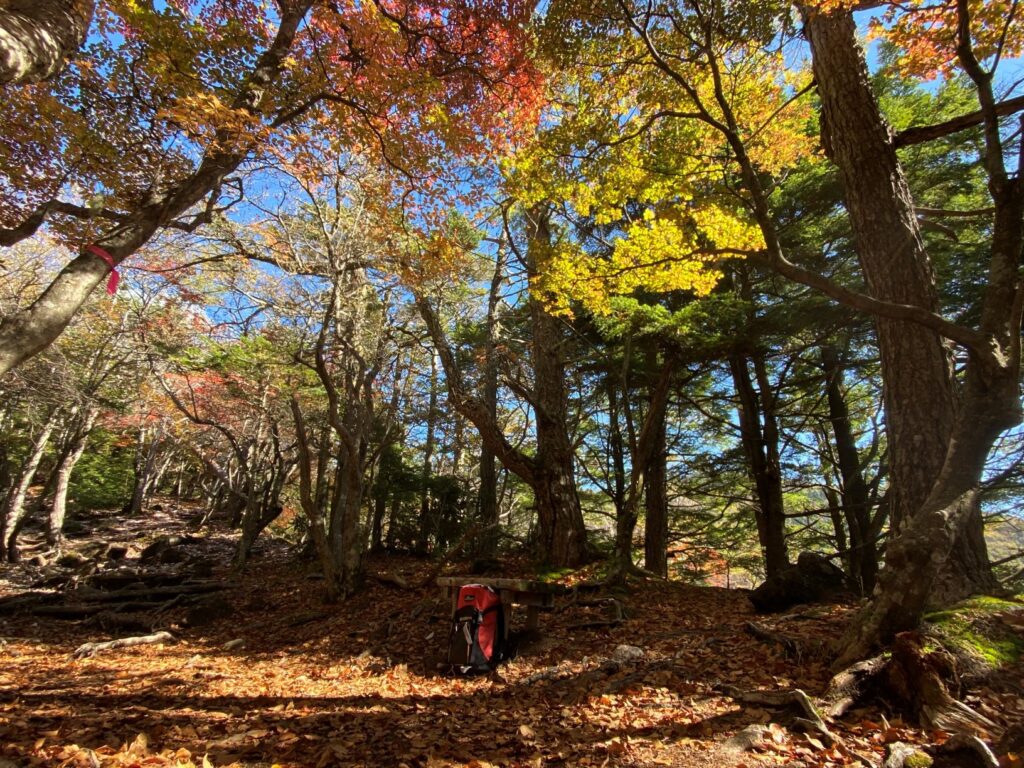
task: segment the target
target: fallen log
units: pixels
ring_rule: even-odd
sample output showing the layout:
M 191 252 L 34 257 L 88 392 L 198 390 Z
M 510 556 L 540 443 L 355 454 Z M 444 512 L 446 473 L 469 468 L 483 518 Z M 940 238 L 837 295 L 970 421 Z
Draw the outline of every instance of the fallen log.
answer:
M 90 657 L 100 652 L 119 648 L 145 644 L 172 643 L 177 640 L 168 632 L 163 631 L 151 635 L 122 638 L 109 641 L 94 643 L 86 643 L 78 647 L 73 654 L 74 658 L 85 658 Z
M 386 573 L 374 574 L 370 576 L 372 578 L 380 583 L 387 585 L 394 586 L 401 589 L 410 589 L 411 587 L 407 580 L 398 574 Z

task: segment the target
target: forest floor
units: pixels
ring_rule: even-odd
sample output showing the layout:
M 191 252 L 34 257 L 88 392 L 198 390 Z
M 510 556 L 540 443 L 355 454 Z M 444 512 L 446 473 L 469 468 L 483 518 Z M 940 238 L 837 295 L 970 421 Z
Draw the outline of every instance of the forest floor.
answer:
M 541 616 L 542 634 L 491 677 L 453 678 L 435 674 L 434 659 L 445 651 L 450 607 L 447 597 L 432 583 L 403 589 L 371 577 L 360 595 L 334 606 L 321 603 L 321 587 L 283 542 L 267 538 L 259 544 L 244 577 L 232 577 L 225 565 L 232 550 L 233 535 L 213 527 L 188 544 L 189 560 L 174 567 L 203 571 L 197 563 L 217 563 L 212 575 L 223 586 L 221 610 L 187 626 L 180 608 L 168 604 L 153 628 L 169 630 L 175 642 L 119 648 L 77 658 L 73 654 L 82 643 L 137 633 L 101 630 L 94 620 L 70 621 L 18 613 L 0 616 L 0 768 L 36 766 L 238 766 L 242 768 L 354 766 L 636 766 L 724 766 L 881 764 L 888 742 L 925 743 L 943 739 L 878 708 L 855 710 L 833 728 L 838 740 L 834 747 L 774 723 L 773 711 L 736 703 L 719 688 L 822 691 L 830 676 L 825 660 L 810 654 L 791 659 L 783 647 L 756 639 L 745 628 L 747 621 L 821 645 L 841 632 L 851 608 L 807 606 L 768 619 L 755 616 L 744 592 L 651 581 L 614 595 L 626 612 L 621 623 L 600 626 L 606 609 L 579 605 L 595 596 L 559 598 L 554 611 Z M 110 541 L 128 546 L 105 570 L 132 566 L 143 546 L 160 534 L 185 533 L 195 510 L 168 506 L 141 520 L 100 517 L 68 543 L 71 550 L 98 552 Z M 973 690 L 970 703 L 1002 727 L 1024 718 L 1021 687 L 1024 671 L 1019 665 L 1003 676 L 1002 690 Z M 432 576 L 429 561 L 391 556 L 368 560 L 370 576 L 388 574 L 417 585 Z M 0 571 L 0 598 L 20 594 L 54 573 L 54 566 L 19 564 Z M 730 739 L 754 722 L 770 725 L 751 751 L 735 747 Z M 444 571 L 464 574 L 467 563 Z

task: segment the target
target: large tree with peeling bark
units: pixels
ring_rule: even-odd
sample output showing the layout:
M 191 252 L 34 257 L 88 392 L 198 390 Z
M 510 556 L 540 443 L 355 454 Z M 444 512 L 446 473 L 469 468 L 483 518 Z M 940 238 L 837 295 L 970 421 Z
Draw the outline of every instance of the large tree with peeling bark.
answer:
M 892 132 L 877 106 L 851 10 L 802 7 L 822 107 L 824 143 L 842 178 L 862 270 L 872 298 L 880 302 L 879 336 L 896 495 L 894 507 L 896 534 L 886 549 L 886 561 L 873 602 L 852 625 L 843 643 L 841 661 L 853 661 L 897 632 L 917 625 L 928 603 L 945 592 L 943 574 L 958 574 L 973 589 L 993 587 L 981 532 L 978 498 L 985 462 L 999 434 L 1020 422 L 1020 331 L 1024 294 L 1018 269 L 1024 243 L 1024 193 L 1019 176 L 1009 172 L 993 82 L 993 70 L 999 55 L 986 70 L 976 52 L 977 23 L 966 0 L 947 6 L 947 26 L 955 30 L 955 60 L 977 90 L 983 136 L 982 158 L 993 205 L 988 267 L 977 327 L 955 325 L 938 317 L 932 269 L 920 237 L 913 201 L 906 184 Z M 968 358 L 960 381 L 954 379 L 946 339 L 964 347 Z M 910 322 L 896 316 L 895 307 L 905 307 L 918 315 Z M 1011 14 L 1004 29 L 1015 22 Z
M 36 82 L 54 77 L 83 42 L 88 32 L 95 5 L 94 0 L 12 0 L 0 9 L 0 84 L 16 84 Z

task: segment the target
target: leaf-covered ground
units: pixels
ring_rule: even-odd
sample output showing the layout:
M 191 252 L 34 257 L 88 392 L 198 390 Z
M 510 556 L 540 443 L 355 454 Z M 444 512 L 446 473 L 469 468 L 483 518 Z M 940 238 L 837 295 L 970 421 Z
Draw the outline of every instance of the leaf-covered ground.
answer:
M 577 627 L 605 619 L 605 608 L 578 605 L 594 595 L 561 598 L 554 612 L 542 616 L 542 633 L 494 677 L 452 679 L 434 674 L 433 663 L 445 648 L 449 603 L 437 586 L 398 588 L 371 578 L 359 596 L 333 607 L 320 602 L 320 586 L 282 543 L 266 541 L 240 580 L 220 569 L 234 613 L 202 627 L 181 627 L 172 608 L 162 620 L 178 642 L 116 649 L 78 660 L 72 654 L 80 644 L 113 637 L 89 624 L 18 615 L 0 617 L 0 766 L 542 766 L 638 766 L 829 765 L 881 762 L 886 742 L 940 740 L 878 710 L 858 710 L 836 729 L 841 741 L 834 748 L 775 724 L 753 752 L 731 751 L 725 741 L 751 723 L 770 723 L 773 713 L 746 705 L 742 708 L 717 691 L 720 684 L 776 690 L 798 687 L 817 694 L 826 684 L 829 672 L 820 658 L 788 658 L 783 648 L 758 641 L 743 629 L 755 617 L 743 592 L 666 583 L 639 584 L 619 596 L 627 618 L 616 626 Z M 847 610 L 805 607 L 766 622 L 773 629 L 813 641 L 824 642 L 840 632 Z M 982 691 L 971 703 L 1002 725 L 1022 718 L 1024 703 L 1011 692 Z M 397 575 L 413 585 L 429 577 L 431 564 L 418 559 L 390 557 L 369 560 L 369 573 Z M 2 574 L 0 596 L 16 593 L 43 573 L 39 567 L 18 565 Z M 130 545 L 129 558 L 156 532 L 143 522 L 112 528 Z M 192 546 L 200 556 L 224 558 L 230 541 L 219 532 Z M 157 516 L 163 531 L 185 527 L 188 509 Z M 609 664 L 621 644 L 640 647 L 643 656 Z M 88 548 L 89 538 L 78 538 L 71 547 Z

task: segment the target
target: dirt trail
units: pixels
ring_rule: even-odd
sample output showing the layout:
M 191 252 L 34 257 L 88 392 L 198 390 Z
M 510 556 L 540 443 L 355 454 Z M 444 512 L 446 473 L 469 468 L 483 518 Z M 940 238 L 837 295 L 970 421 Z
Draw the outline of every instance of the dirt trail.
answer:
M 507 766 L 720 766 L 772 764 L 841 765 L 857 761 L 850 748 L 881 761 L 885 741 L 924 739 L 924 734 L 893 720 L 885 732 L 876 713 L 857 713 L 842 730 L 843 748 L 828 748 L 804 735 L 773 726 L 755 752 L 731 752 L 722 743 L 746 726 L 772 718 L 766 710 L 739 707 L 716 690 L 720 683 L 750 688 L 821 690 L 829 674 L 820 659 L 787 659 L 783 649 L 752 638 L 742 627 L 755 616 L 742 592 L 665 583 L 646 583 L 619 597 L 627 616 L 618 626 L 581 629 L 572 626 L 601 618 L 603 609 L 574 606 L 568 598 L 542 620 L 543 635 L 491 678 L 453 679 L 434 675 L 431 661 L 446 645 L 448 603 L 438 588 L 400 589 L 370 579 L 361 595 L 337 606 L 322 605 L 319 586 L 280 542 L 261 543 L 246 575 L 236 580 L 219 565 L 212 576 L 223 581 L 231 615 L 207 617 L 201 626 L 185 626 L 182 610 L 168 609 L 157 628 L 169 630 L 178 642 L 118 649 L 75 660 L 71 655 L 80 644 L 115 637 L 89 622 L 72 622 L 22 615 L 0 616 L 0 765 L 29 766 Z M 108 569 L 134 563 L 144 544 L 159 535 L 185 532 L 193 510 L 170 509 L 150 521 L 117 528 L 119 540 L 131 544 L 126 560 L 107 564 Z M 843 611 L 819 609 L 775 620 L 775 626 L 805 637 L 827 639 L 841 630 Z M 430 569 L 424 561 L 394 557 L 369 560 L 369 574 L 389 572 L 416 584 Z M 230 539 L 217 530 L 188 545 L 190 562 L 225 561 Z M 21 564 L 2 573 L 0 595 L 16 592 L 44 575 L 39 568 Z M 110 540 L 110 519 L 106 529 L 71 541 L 82 551 Z M 641 657 L 610 665 L 621 644 L 642 648 Z

